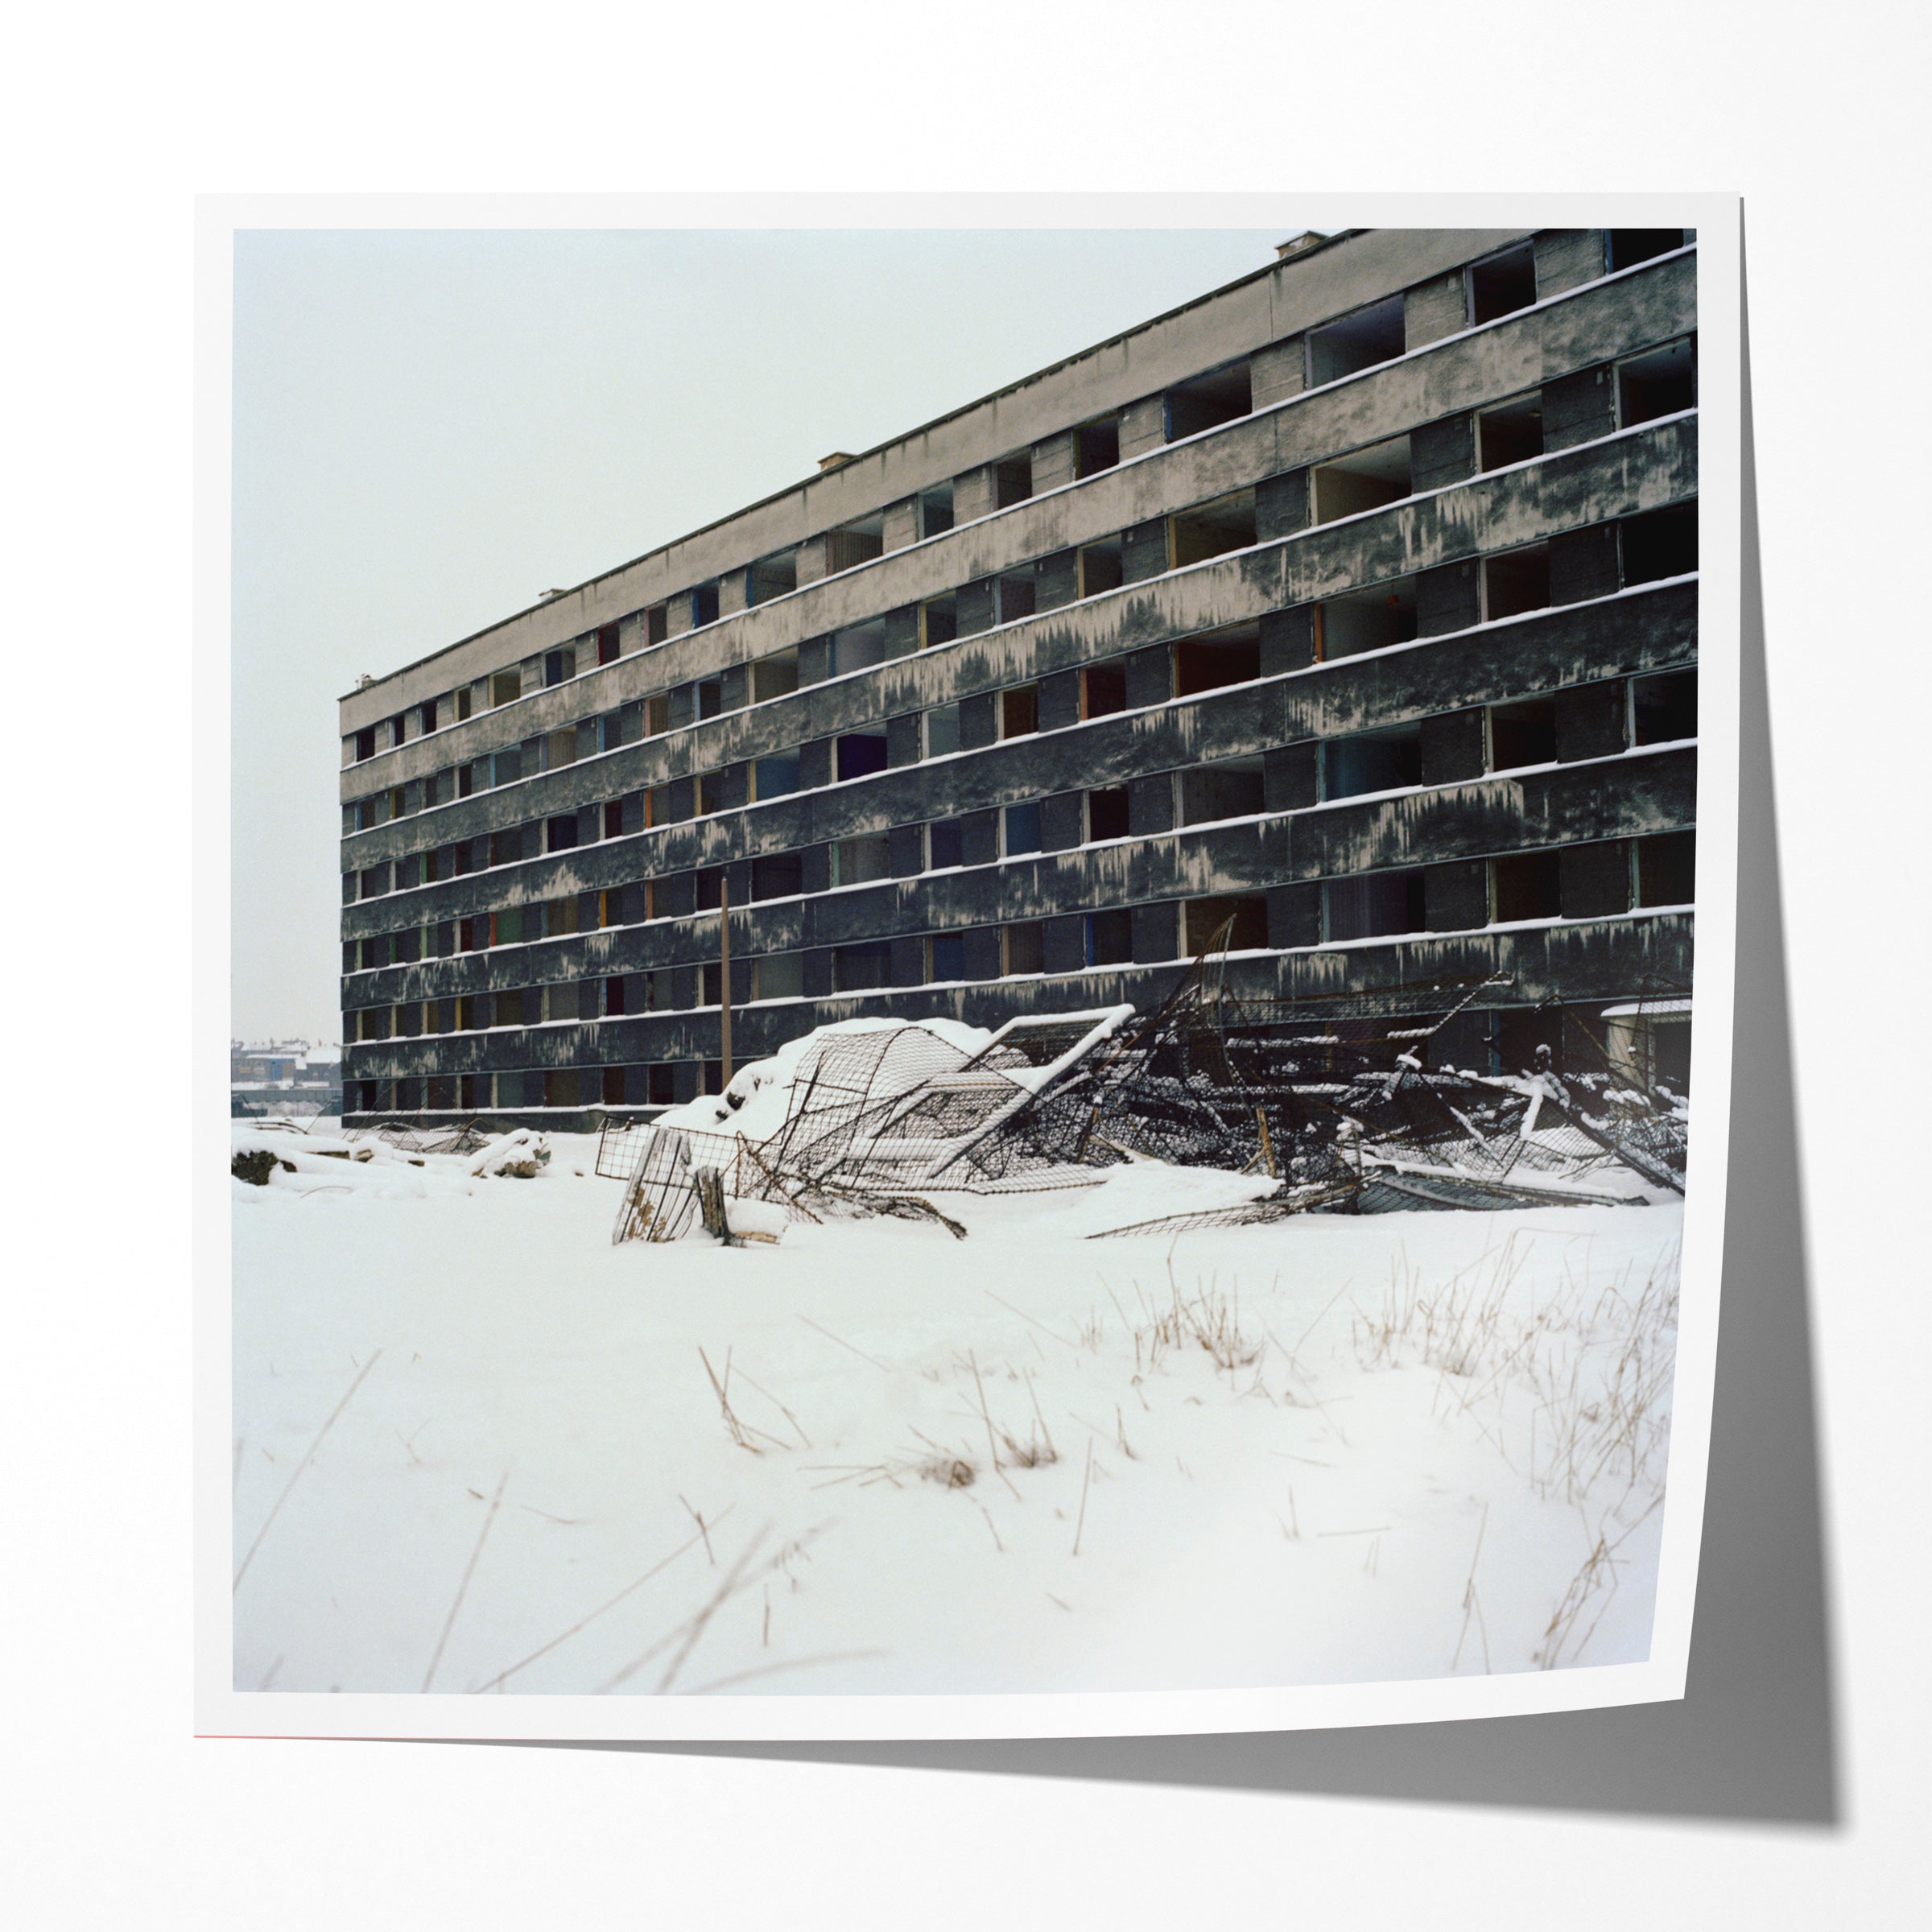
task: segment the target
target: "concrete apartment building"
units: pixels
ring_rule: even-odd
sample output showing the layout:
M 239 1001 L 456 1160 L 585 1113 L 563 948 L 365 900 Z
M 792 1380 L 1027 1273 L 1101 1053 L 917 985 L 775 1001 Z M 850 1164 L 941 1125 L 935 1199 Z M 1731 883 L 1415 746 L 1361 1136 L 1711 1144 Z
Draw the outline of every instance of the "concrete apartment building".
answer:
M 1431 1046 L 1459 1067 L 1521 1067 L 1547 1032 L 1550 999 L 1630 1024 L 1633 1001 L 1690 986 L 1696 782 L 1696 256 L 1694 232 L 1354 230 L 1292 243 L 1257 272 L 874 449 L 825 458 L 819 475 L 353 691 L 341 701 L 346 1118 L 460 1113 L 559 1125 L 685 1100 L 720 1082 L 728 972 L 731 1055 L 741 1064 L 830 1019 L 941 1013 L 991 1026 L 1016 1013 L 1158 1001 L 1189 957 L 1231 918 L 1230 982 L 1270 999 L 1511 975 Z M 1657 1030 L 1669 1063 L 1689 1033 Z

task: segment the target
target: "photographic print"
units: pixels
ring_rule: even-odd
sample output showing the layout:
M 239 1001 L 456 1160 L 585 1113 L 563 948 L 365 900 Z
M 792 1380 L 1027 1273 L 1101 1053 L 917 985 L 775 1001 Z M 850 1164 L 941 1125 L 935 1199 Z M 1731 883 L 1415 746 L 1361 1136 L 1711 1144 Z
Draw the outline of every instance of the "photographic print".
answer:
M 791 219 L 565 220 L 210 217 L 210 330 L 233 345 L 215 440 L 232 438 L 233 906 L 236 974 L 222 1230 L 233 1277 L 203 1282 L 223 1351 L 204 1357 L 203 1728 L 452 1736 L 872 1736 L 1197 1729 L 1495 1714 L 1682 1695 L 1714 1353 L 1728 1100 L 1736 658 L 1735 202 L 1685 196 L 1686 225 L 1619 225 L 1620 204 L 1412 202 L 1264 228 L 1253 204 L 1188 232 L 1001 221 Z M 530 318 L 609 288 L 578 361 Z M 1063 314 L 1044 257 L 1086 259 Z

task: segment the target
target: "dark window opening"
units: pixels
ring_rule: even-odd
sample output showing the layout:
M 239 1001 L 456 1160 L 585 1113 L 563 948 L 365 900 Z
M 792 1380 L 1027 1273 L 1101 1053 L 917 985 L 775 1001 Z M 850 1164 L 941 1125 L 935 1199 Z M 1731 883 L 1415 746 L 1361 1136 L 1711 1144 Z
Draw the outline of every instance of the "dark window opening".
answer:
M 375 729 L 372 726 L 361 729 L 354 735 L 354 758 L 358 762 L 368 760 L 375 755 Z
M 1412 490 L 1410 440 L 1405 434 L 1317 467 L 1313 473 L 1313 521 L 1319 525 L 1367 512 L 1409 497 Z
M 931 935 L 927 942 L 927 977 L 928 983 L 957 982 L 965 979 L 965 966 L 964 935 L 957 933 Z
M 931 822 L 927 828 L 927 869 L 937 871 L 964 865 L 963 822 L 956 818 Z
M 491 702 L 493 709 L 517 700 L 521 696 L 521 671 L 518 668 L 493 674 L 490 680 Z
M 1037 853 L 1042 849 L 1041 812 L 1038 802 L 1028 802 L 1005 807 L 1002 815 L 1002 841 L 1004 854 L 1009 857 Z
M 1126 909 L 1116 909 L 1088 915 L 1084 923 L 1084 960 L 1089 968 L 1130 963 L 1133 956 L 1131 915 Z
M 1423 873 L 1414 870 L 1366 873 L 1325 881 L 1323 888 L 1324 935 L 1330 942 L 1344 942 L 1426 931 Z
M 796 551 L 795 547 L 757 560 L 747 568 L 745 583 L 747 605 L 754 606 L 797 589 Z
M 1315 606 L 1315 650 L 1319 660 L 1335 659 L 1414 640 L 1418 634 L 1414 580 L 1403 579 L 1383 585 L 1327 599 Z
M 643 705 L 643 729 L 646 737 L 663 735 L 670 728 L 669 696 L 667 693 L 661 693 L 646 698 Z
M 751 897 L 753 901 L 799 896 L 803 890 L 802 854 L 795 851 L 757 857 L 752 861 Z
M 1005 624 L 1034 615 L 1037 606 L 1036 584 L 1030 569 L 994 580 L 995 601 L 994 623 Z
M 840 630 L 832 638 L 832 670 L 833 675 L 841 675 L 878 665 L 886 659 L 886 625 L 881 617 Z
M 956 703 L 938 707 L 925 713 L 925 755 L 930 758 L 956 753 L 960 748 L 960 708 Z
M 751 998 L 754 1001 L 767 1001 L 803 997 L 803 956 L 796 952 L 761 956 L 752 960 Z
M 1619 424 L 1626 428 L 1694 407 L 1696 402 L 1696 373 L 1694 339 L 1687 338 L 1617 365 Z
M 1698 568 L 1698 510 L 1695 502 L 1624 518 L 1620 526 L 1624 584 L 1630 586 L 1695 572 Z
M 1321 745 L 1322 795 L 1325 800 L 1332 800 L 1414 787 L 1422 782 L 1422 736 L 1419 724 L 1409 724 L 1384 730 L 1327 739 Z
M 717 622 L 719 616 L 719 586 L 714 581 L 694 586 L 690 592 L 693 628 L 700 627 Z
M 1636 903 L 1641 907 L 1690 904 L 1695 898 L 1695 832 L 1689 831 L 1641 837 L 1635 841 L 1637 877 Z
M 1267 946 L 1266 900 L 1262 895 L 1212 895 L 1185 901 L 1183 930 L 1184 952 L 1194 956 L 1224 941 L 1229 951 L 1261 949 Z
M 836 739 L 836 778 L 840 781 L 858 778 L 886 770 L 888 764 L 888 739 L 884 733 L 847 733 Z
M 1236 550 L 1252 547 L 1257 539 L 1253 489 L 1249 489 L 1174 514 L 1170 520 L 1170 568 L 1179 568 Z
M 551 853 L 574 848 L 579 842 L 580 823 L 575 814 L 551 817 L 547 822 L 546 849 Z
M 887 834 L 862 835 L 835 842 L 832 848 L 832 881 L 834 886 L 846 886 L 876 881 L 890 877 L 890 841 Z
M 1540 391 L 1480 413 L 1477 418 L 1478 469 L 1487 472 L 1541 456 L 1545 450 Z
M 1041 974 L 1044 970 L 1043 926 L 1039 921 L 1009 923 L 1002 928 L 1002 976 L 1016 976 Z
M 1308 378 L 1311 387 L 1327 383 L 1402 355 L 1406 348 L 1405 303 L 1397 295 L 1355 312 L 1307 334 Z
M 1021 455 L 1003 460 L 993 464 L 994 508 L 1000 510 L 1030 498 L 1033 493 L 1031 455 Z
M 925 649 L 953 641 L 958 634 L 956 600 L 955 594 L 949 592 L 939 597 L 930 600 L 919 605 L 919 648 Z
M 618 625 L 613 623 L 600 626 L 596 633 L 597 662 L 601 666 L 616 661 L 620 654 L 620 631 Z
M 1261 676 L 1259 628 L 1242 634 L 1212 635 L 1182 640 L 1174 646 L 1174 691 L 1177 698 L 1254 680 Z
M 724 708 L 722 679 L 712 678 L 698 680 L 696 694 L 697 716 L 701 720 L 719 716 Z
M 670 1062 L 650 1063 L 647 1079 L 648 1104 L 667 1106 L 675 1104 L 675 1067 Z
M 1263 762 L 1259 755 L 1220 761 L 1184 769 L 1179 774 L 1180 821 L 1184 826 L 1253 816 L 1264 811 Z
M 1698 733 L 1698 672 L 1695 670 L 1634 679 L 1631 685 L 1633 743 L 1641 745 L 1696 738 Z
M 883 514 L 876 513 L 827 532 L 825 541 L 828 574 L 837 574 L 883 555 Z
M 1000 695 L 1000 735 L 1003 740 L 1032 734 L 1038 731 L 1038 695 L 1037 685 L 1029 684 L 1005 689 Z
M 1610 230 L 1608 257 L 1610 271 L 1614 273 L 1684 246 L 1695 231 L 1656 229 Z
M 800 788 L 799 759 L 795 752 L 774 755 L 753 760 L 751 768 L 752 801 L 768 800 L 795 793 Z
M 1492 861 L 1492 919 L 1498 923 L 1555 918 L 1561 913 L 1560 872 L 1558 854 L 1554 850 L 1501 856 Z
M 1484 613 L 1485 620 L 1492 621 L 1548 608 L 1551 599 L 1548 544 L 1538 543 L 1483 559 Z
M 1471 311 L 1472 322 L 1478 326 L 1533 305 L 1538 298 L 1533 250 L 1525 245 L 1472 266 L 1468 272 Z
M 1075 432 L 1075 478 L 1081 479 L 1117 465 L 1120 460 L 1119 427 L 1117 418 L 1111 416 L 1080 426 Z
M 1081 547 L 1077 553 L 1078 596 L 1084 599 L 1120 587 L 1125 582 L 1121 541 L 1117 535 Z
M 1554 762 L 1558 756 L 1554 699 L 1540 698 L 1489 708 L 1490 770 L 1499 772 Z
M 543 663 L 545 688 L 552 687 L 573 678 L 576 671 L 576 654 L 573 648 L 567 647 L 547 652 Z
M 1126 837 L 1129 832 L 1129 792 L 1126 786 L 1093 789 L 1086 793 L 1086 842 L 1093 843 Z
M 757 704 L 795 692 L 799 687 L 799 661 L 796 649 L 790 649 L 755 660 L 750 667 L 751 701 Z
M 1168 442 L 1179 440 L 1250 414 L 1253 407 L 1249 366 L 1245 359 L 1173 386 L 1166 393 L 1165 401 L 1166 434 Z
M 668 637 L 668 603 L 662 603 L 647 609 L 642 615 L 647 646 L 664 643 Z
M 871 942 L 835 947 L 833 953 L 833 990 L 842 993 L 886 987 L 890 982 L 890 946 L 887 942 Z
M 1127 707 L 1127 684 L 1125 668 L 1118 664 L 1088 667 L 1081 671 L 1081 718 L 1094 718 L 1123 712 Z
M 952 485 L 950 481 L 922 492 L 919 498 L 919 528 L 921 539 L 930 538 L 952 529 L 955 518 Z

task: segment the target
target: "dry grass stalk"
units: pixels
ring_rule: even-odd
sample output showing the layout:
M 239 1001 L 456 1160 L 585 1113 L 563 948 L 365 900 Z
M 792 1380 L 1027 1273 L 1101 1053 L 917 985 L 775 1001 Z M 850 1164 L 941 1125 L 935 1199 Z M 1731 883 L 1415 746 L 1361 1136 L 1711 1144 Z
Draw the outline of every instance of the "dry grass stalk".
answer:
M 506 1470 L 498 1484 L 427 1667 L 420 1690 L 427 1693 L 478 1563 L 485 1542 L 501 1504 L 509 1477 Z

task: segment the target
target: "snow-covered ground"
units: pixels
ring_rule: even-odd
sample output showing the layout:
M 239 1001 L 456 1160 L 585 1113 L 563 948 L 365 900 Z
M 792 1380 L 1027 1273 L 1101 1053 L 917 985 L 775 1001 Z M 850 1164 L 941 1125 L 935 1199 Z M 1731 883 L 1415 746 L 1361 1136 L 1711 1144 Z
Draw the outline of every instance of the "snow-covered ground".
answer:
M 533 1180 L 306 1157 L 261 1187 L 234 1182 L 234 1684 L 238 1690 L 865 1693 L 1178 1688 L 1364 1681 L 1641 1661 L 1648 1653 L 1667 1451 L 1679 1212 L 1664 1205 L 1297 1219 L 1250 1228 L 1101 1241 L 1089 1234 L 1251 1194 L 1239 1177 L 1142 1164 L 1061 1192 L 930 1197 L 970 1232 L 888 1219 L 788 1228 L 778 1245 L 609 1243 L 621 1187 L 594 1175 L 594 1139 L 551 1136 L 552 1160 Z

